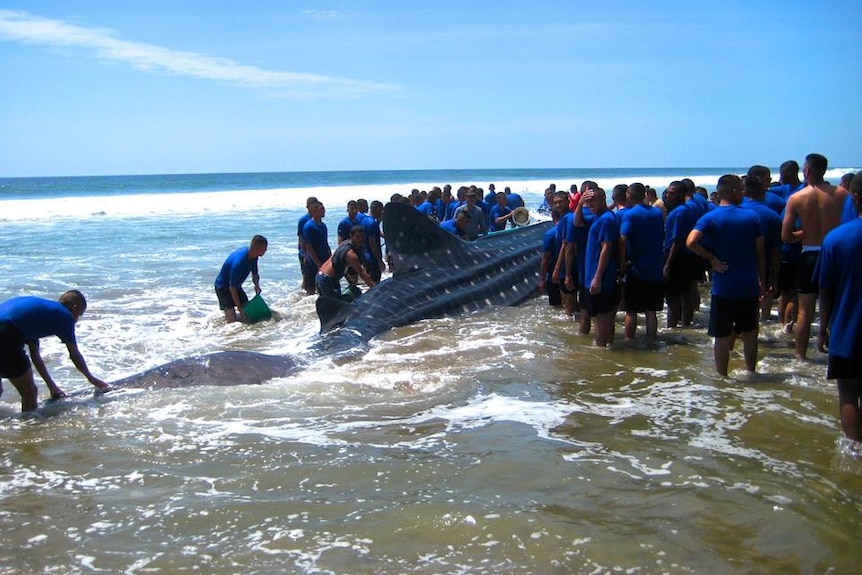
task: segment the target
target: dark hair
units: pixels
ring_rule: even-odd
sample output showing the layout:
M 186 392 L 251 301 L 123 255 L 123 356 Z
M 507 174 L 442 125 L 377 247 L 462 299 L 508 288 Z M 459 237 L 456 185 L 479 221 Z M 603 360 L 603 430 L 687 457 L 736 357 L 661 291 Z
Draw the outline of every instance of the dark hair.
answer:
M 358 232 L 365 233 L 365 228 L 361 225 L 358 224 L 351 226 L 349 234 L 351 235 Z
M 256 246 L 262 245 L 266 246 L 268 245 L 268 241 L 267 240 L 264 236 L 260 235 L 254 235 L 251 241 L 251 245 L 254 246 L 258 245 Z
M 721 199 L 731 199 L 734 192 L 739 189 L 741 182 L 740 178 L 736 175 L 732 174 L 727 174 L 719 178 L 717 185 L 717 190 L 718 194 Z
M 810 172 L 814 175 L 822 178 L 826 173 L 828 165 L 828 161 L 826 157 L 820 154 L 813 153 L 806 156 L 805 161 L 808 166 Z
M 755 165 L 750 167 L 747 173 L 747 176 L 754 176 L 759 178 L 762 180 L 771 179 L 771 171 L 768 167 L 761 165 Z
M 72 307 L 77 306 L 81 307 L 82 311 L 86 310 L 87 306 L 86 298 L 84 297 L 83 293 L 76 289 L 65 291 L 59 298 L 58 301 L 66 307 L 71 309 Z
M 762 197 L 765 191 L 762 180 L 758 176 L 749 175 L 744 178 L 744 187 L 745 195 L 749 197 L 755 197 L 759 198 Z
M 646 195 L 646 187 L 641 183 L 637 182 L 628 186 L 627 191 L 637 202 L 643 203 Z
M 382 202 L 377 200 L 375 200 L 371 202 L 370 207 L 373 209 L 378 208 L 382 209 L 384 207 Z

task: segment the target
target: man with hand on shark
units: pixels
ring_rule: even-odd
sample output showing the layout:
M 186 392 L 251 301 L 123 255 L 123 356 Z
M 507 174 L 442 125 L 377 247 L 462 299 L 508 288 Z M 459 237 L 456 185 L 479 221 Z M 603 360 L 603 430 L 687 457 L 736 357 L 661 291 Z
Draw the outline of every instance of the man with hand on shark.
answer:
M 320 296 L 338 299 L 342 299 L 340 281 L 349 268 L 354 271 L 370 288 L 377 284 L 365 269 L 361 255 L 365 242 L 365 228 L 360 225 L 356 225 L 351 228 L 349 238 L 342 242 L 333 253 L 321 266 L 316 278 L 317 291 Z

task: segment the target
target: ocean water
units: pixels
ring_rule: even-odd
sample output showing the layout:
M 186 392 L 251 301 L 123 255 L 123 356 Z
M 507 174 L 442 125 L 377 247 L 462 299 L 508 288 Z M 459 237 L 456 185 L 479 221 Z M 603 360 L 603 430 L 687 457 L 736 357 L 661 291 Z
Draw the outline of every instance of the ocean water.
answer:
M 853 573 L 859 569 L 858 533 L 862 527 L 862 461 L 840 437 L 835 385 L 825 379 L 825 357 L 811 347 L 809 363 L 794 362 L 791 339 L 773 322 L 762 327 L 758 376 L 745 378 L 739 353 L 731 357 L 732 378 L 715 378 L 703 311 L 690 330 L 661 330 L 658 346 L 620 342 L 599 351 L 558 312 L 539 299 L 522 306 L 417 323 L 379 335 L 362 358 L 337 363 L 325 357 L 293 376 L 258 386 L 118 391 L 94 398 L 57 340 L 43 340 L 43 354 L 54 377 L 75 399 L 45 404 L 32 418 L 19 415 L 19 397 L 7 381 L 0 402 L 0 574 L 59 573 L 335 573 Z M 69 287 L 83 290 L 90 306 L 78 325 L 80 347 L 94 374 L 111 381 L 181 357 L 231 348 L 302 355 L 318 336 L 313 298 L 300 294 L 295 229 L 307 195 L 317 195 L 327 206 L 331 243 L 348 199 L 386 200 L 393 194 L 447 183 L 510 186 L 535 208 L 550 181 L 562 188 L 592 178 L 609 190 L 615 183 L 641 181 L 661 190 L 671 180 L 689 176 L 709 189 L 727 169 L 425 171 L 0 179 L 0 299 L 26 294 L 54 298 Z M 260 263 L 263 294 L 278 317 L 252 326 L 224 325 L 211 284 L 226 255 L 258 233 L 268 236 L 271 247 Z M 828 176 L 834 181 L 848 169 L 835 169 Z

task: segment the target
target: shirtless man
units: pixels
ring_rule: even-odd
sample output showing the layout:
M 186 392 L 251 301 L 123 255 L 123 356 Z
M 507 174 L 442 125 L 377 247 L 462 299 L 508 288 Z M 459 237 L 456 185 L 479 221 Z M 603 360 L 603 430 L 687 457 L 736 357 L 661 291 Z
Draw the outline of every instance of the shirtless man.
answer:
M 799 306 L 797 320 L 794 331 L 796 357 L 801 360 L 805 360 L 810 337 L 810 328 L 814 314 L 817 295 L 817 284 L 812 278 L 823 240 L 827 233 L 838 225 L 847 195 L 847 191 L 841 188 L 836 188 L 823 180 L 827 167 L 827 158 L 819 154 L 809 154 L 804 161 L 803 172 L 807 186 L 794 194 L 788 199 L 782 223 L 782 242 L 802 244 L 802 257 L 799 263 L 796 285 L 796 290 L 799 294 Z M 801 228 L 796 229 L 795 224 L 798 217 L 801 222 Z

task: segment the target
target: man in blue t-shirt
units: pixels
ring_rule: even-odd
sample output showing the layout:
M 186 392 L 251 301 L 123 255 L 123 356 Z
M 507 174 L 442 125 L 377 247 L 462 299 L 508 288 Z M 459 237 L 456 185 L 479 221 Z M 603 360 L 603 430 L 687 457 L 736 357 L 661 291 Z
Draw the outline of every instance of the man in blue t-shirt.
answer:
M 91 384 L 104 391 L 110 389 L 109 385 L 91 374 L 77 345 L 75 330 L 76 321 L 86 311 L 86 301 L 81 291 L 71 290 L 61 295 L 58 302 L 32 296 L 16 297 L 0 304 L 0 377 L 9 379 L 21 396 L 22 412 L 36 410 L 38 395 L 30 359 L 49 389 L 52 399 L 58 399 L 66 396 L 51 377 L 40 354 L 39 338 L 56 335 L 66 346 L 73 364 L 87 379 Z M 29 350 L 29 359 L 24 349 L 25 344 Z M 2 384 L 0 384 L 0 395 L 2 395 Z
M 645 203 L 646 191 L 644 184 L 636 183 L 627 187 L 626 194 L 627 206 L 621 217 L 619 250 L 620 256 L 620 266 L 625 278 L 623 299 L 626 314 L 624 324 L 626 339 L 633 339 L 637 329 L 637 315 L 641 313 L 645 314 L 646 336 L 647 341 L 655 341 L 657 334 L 657 313 L 663 309 L 664 301 L 664 287 L 663 276 L 664 256 L 663 252 L 664 220 L 661 210 Z
M 297 225 L 298 251 L 300 267 L 303 279 L 302 282 L 302 288 L 303 290 L 307 289 L 305 277 L 305 261 L 306 257 L 305 252 L 305 245 L 302 233 L 305 224 L 312 218 L 311 213 L 311 207 L 318 202 L 317 198 L 312 196 L 307 198 L 306 205 L 307 213 L 300 217 Z
M 472 216 L 470 212 L 466 211 L 460 211 L 455 215 L 454 219 L 447 220 L 441 223 L 440 227 L 444 230 L 462 239 L 467 240 L 466 231 Z
M 667 302 L 667 327 L 674 328 L 680 326 L 687 327 L 691 325 L 698 300 L 697 282 L 702 273 L 701 261 L 686 247 L 686 240 L 695 223 L 693 210 L 687 206 L 685 197 L 686 187 L 681 181 L 672 181 L 663 193 L 663 203 L 667 211 L 665 223 L 664 245 L 665 261 L 663 272 Z
M 782 219 L 777 213 L 765 203 L 765 192 L 761 179 L 753 176 L 747 176 L 744 180 L 744 190 L 745 198 L 741 204 L 743 208 L 752 210 L 757 214 L 763 227 L 766 258 L 766 280 L 765 293 L 760 305 L 760 318 L 762 322 L 769 319 L 774 298 L 777 294 L 778 273 L 780 268 L 781 236 Z
M 320 201 L 312 206 L 312 219 L 307 222 L 303 229 L 303 236 L 306 251 L 305 282 L 307 295 L 314 295 L 316 291 L 316 277 L 320 267 L 331 255 L 331 250 L 328 240 L 328 227 L 321 221 L 325 215 L 325 207 Z
M 619 231 L 615 214 L 609 210 L 604 190 L 599 188 L 585 192 L 580 202 L 591 209 L 596 218 L 590 227 L 587 238 L 584 267 L 585 282 L 588 287 L 587 302 L 587 311 L 595 322 L 594 341 L 597 346 L 606 347 L 614 341 L 614 317 L 619 299 L 619 290 L 617 286 Z
M 268 245 L 266 238 L 260 235 L 254 235 L 249 246 L 237 249 L 228 256 L 214 282 L 214 286 L 220 308 L 225 314 L 226 323 L 232 323 L 238 319 L 243 322 L 247 321 L 242 307 L 250 300 L 241 286 L 251 273 L 256 295 L 261 293 L 258 270 L 258 259 L 266 253 Z
M 742 339 L 744 360 L 748 371 L 754 374 L 757 360 L 758 303 L 764 292 L 765 284 L 765 251 L 762 225 L 756 212 L 739 207 L 743 196 L 742 182 L 737 175 L 725 175 L 719 179 L 717 189 L 720 200 L 719 207 L 701 217 L 688 237 L 687 246 L 692 252 L 708 261 L 713 271 L 711 307 L 708 334 L 714 338 L 714 358 L 716 371 L 723 376 L 728 376 L 729 355 L 735 340 L 734 333 Z
M 507 195 L 503 192 L 498 192 L 495 197 L 495 202 L 490 212 L 490 216 L 488 224 L 488 228 L 489 232 L 500 231 L 506 229 L 507 224 L 511 219 L 511 214 L 512 210 L 507 206 Z
M 362 221 L 362 225 L 365 230 L 365 245 L 364 254 L 365 266 L 370 276 L 376 283 L 380 282 L 385 265 L 382 248 L 380 224 L 382 221 L 384 207 L 382 202 L 376 200 L 371 202 L 370 210 L 371 214 Z
M 840 418 L 843 431 L 847 438 L 857 442 L 862 441 L 862 296 L 862 249 L 862 172 L 854 177 L 850 186 L 850 193 L 856 199 L 857 218 L 835 228 L 825 236 L 815 270 L 815 275 L 819 290 L 821 326 L 818 344 L 820 351 L 828 353 L 827 379 L 837 379 Z
M 347 216 L 341 219 L 337 227 L 337 242 L 339 245 L 350 237 L 350 230 L 355 226 L 361 224 L 358 215 L 359 211 L 357 202 L 353 200 L 350 200 L 347 205 Z

